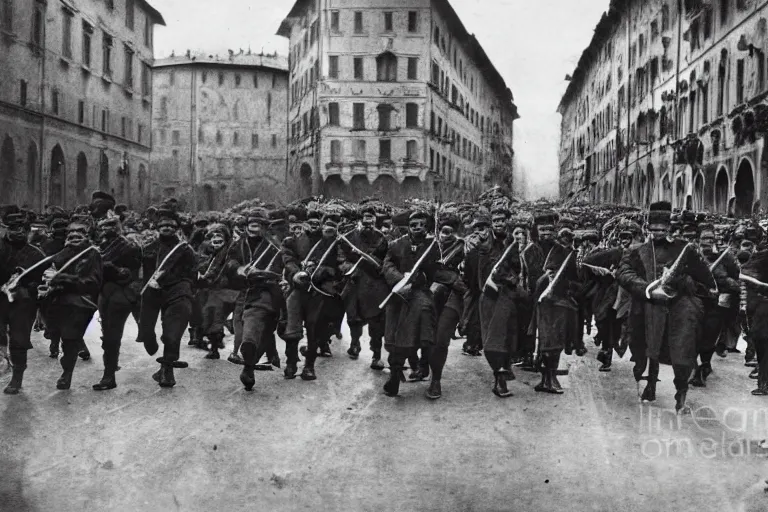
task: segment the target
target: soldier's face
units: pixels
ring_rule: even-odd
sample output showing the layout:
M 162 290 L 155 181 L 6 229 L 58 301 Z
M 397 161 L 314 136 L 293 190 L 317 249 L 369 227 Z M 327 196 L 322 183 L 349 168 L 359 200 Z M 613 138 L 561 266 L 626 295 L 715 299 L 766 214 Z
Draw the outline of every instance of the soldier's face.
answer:
M 650 224 L 648 227 L 648 232 L 653 240 L 661 240 L 667 237 L 670 233 L 668 225 L 664 224 Z
M 247 225 L 247 232 L 249 237 L 254 238 L 260 238 L 263 234 L 263 227 L 261 223 L 257 222 L 252 222 Z
M 631 246 L 632 238 L 628 236 L 623 236 L 620 238 L 620 242 L 621 246 L 625 249 L 627 249 Z
M 427 223 L 425 219 L 414 219 L 409 222 L 409 231 L 412 236 L 416 238 L 422 237 L 426 235 L 426 227 Z
M 321 229 L 321 224 L 320 220 L 316 219 L 310 219 L 307 223 L 307 231 L 310 233 L 314 234 L 318 233 Z
M 541 240 L 549 241 L 554 239 L 554 226 L 539 226 L 539 236 Z
M 492 224 L 493 230 L 496 235 L 501 235 L 505 233 L 506 229 L 506 224 L 507 220 L 505 215 L 494 215 L 492 218 Z
M 322 233 L 323 237 L 327 239 L 334 238 L 337 234 L 337 229 L 334 225 L 326 224 L 322 226 Z
M 474 227 L 473 232 L 481 242 L 487 241 L 490 237 L 492 228 L 487 225 L 482 224 Z
M 713 234 L 709 233 L 704 233 L 699 239 L 699 245 L 701 249 L 704 254 L 710 254 L 713 252 L 715 245 L 715 238 Z
M 291 234 L 295 237 L 297 237 L 301 235 L 303 231 L 303 225 L 300 223 L 293 223 L 295 224 L 291 224 L 290 229 Z
M 374 215 L 366 214 L 362 216 L 362 226 L 363 230 L 367 231 L 371 231 L 374 229 L 376 218 Z
M 456 239 L 454 227 L 450 226 L 443 226 L 440 230 L 439 234 L 440 242 L 444 244 L 453 242 Z

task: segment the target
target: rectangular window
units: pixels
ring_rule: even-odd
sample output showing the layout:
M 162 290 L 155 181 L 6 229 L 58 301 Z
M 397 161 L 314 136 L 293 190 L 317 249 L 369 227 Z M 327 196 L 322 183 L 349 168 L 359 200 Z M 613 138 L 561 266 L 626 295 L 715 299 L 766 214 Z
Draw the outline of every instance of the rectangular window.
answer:
M 365 130 L 365 115 L 364 111 L 365 103 L 353 103 L 353 128 L 359 130 Z
M 111 57 L 112 55 L 113 39 L 111 36 L 105 33 L 103 36 L 102 47 L 102 71 L 105 76 L 111 78 L 112 74 Z
M 141 66 L 142 68 L 142 95 L 146 97 L 151 96 L 151 68 L 149 64 L 142 62 Z
M 218 76 L 218 84 L 219 86 L 223 86 L 224 84 L 224 80 L 225 78 L 223 73 L 219 73 Z
M 109 111 L 106 109 L 102 109 L 101 124 L 101 131 L 106 133 L 108 132 L 109 124 Z
M 729 0 L 720 0 L 720 18 L 721 26 L 725 26 L 728 22 L 729 6 Z
M 408 65 L 407 76 L 408 80 L 418 80 L 418 58 L 414 57 L 409 57 L 407 63 L 408 61 Z
M 379 142 L 379 160 L 382 162 L 391 162 L 391 140 L 387 139 L 380 139 Z
M 35 6 L 32 23 L 32 43 L 38 47 L 42 46 L 43 37 L 44 15 L 44 4 L 35 1 Z
M 20 80 L 20 102 L 21 106 L 26 106 L 28 101 L 27 94 L 28 83 L 24 80 Z
M 328 111 L 329 119 L 328 124 L 331 126 L 339 126 L 339 103 L 333 102 L 328 104 Z
M 251 139 L 251 145 L 253 149 L 255 149 L 259 147 L 259 138 L 258 134 L 253 133 Z
M 418 120 L 419 111 L 418 104 L 414 103 L 406 103 L 406 128 L 418 128 L 419 125 Z
M 406 159 L 410 161 L 414 161 L 418 160 L 417 151 L 417 140 L 408 140 L 406 144 Z
M 744 70 L 745 68 L 743 59 L 738 59 L 737 62 L 736 92 L 736 100 L 737 104 L 743 103 L 744 99 Z
M 135 29 L 134 28 L 135 12 L 134 4 L 134 0 L 126 0 L 126 9 L 125 26 L 131 30 Z
M 67 9 L 63 9 L 62 26 L 63 30 L 62 35 L 62 53 L 64 57 L 72 59 L 72 33 L 73 13 Z
M 83 65 L 89 68 L 91 67 L 91 59 L 92 53 L 91 48 L 93 31 L 93 27 L 89 24 L 83 20 L 82 27 L 82 61 Z
M 329 78 L 335 79 L 339 78 L 338 56 L 329 56 Z
M 354 78 L 357 80 L 364 80 L 363 60 L 362 56 L 353 58 L 354 74 Z
M 339 21 L 340 15 L 339 11 L 332 11 L 331 14 L 331 30 L 334 32 L 339 32 Z
M 144 26 L 144 43 L 147 48 L 152 49 L 152 22 L 149 16 L 146 16 Z
M 271 137 L 271 146 L 272 148 L 276 148 L 277 146 L 277 135 L 275 134 L 274 133 Z
M 439 66 L 436 61 L 433 60 L 432 67 L 432 84 L 436 85 L 436 86 L 440 87 L 441 83 L 440 74 L 440 70 Z
M 272 89 L 273 89 L 277 88 L 278 78 L 277 74 L 273 74 L 272 77 Z
M 384 31 L 387 32 L 392 32 L 393 30 L 393 13 L 391 12 L 385 12 L 384 15 Z
M 85 122 L 85 102 L 81 99 L 78 103 L 78 123 L 80 124 L 84 124 Z
M 235 77 L 235 87 L 240 87 L 241 81 L 241 76 L 240 74 L 236 74 Z
M 127 120 L 125 116 L 121 117 L 121 137 L 126 138 L 127 122 Z
M 124 60 L 124 86 L 128 88 L 133 88 L 134 84 L 133 67 L 133 59 L 134 53 L 132 49 L 125 45 L 124 52 L 125 53 Z
M 59 115 L 59 94 L 58 90 L 54 89 L 52 92 L 52 96 L 51 103 L 52 113 L 55 115 Z
M 331 163 L 341 163 L 341 141 L 337 140 L 331 140 L 330 146 L 331 152 Z
M 408 32 L 413 33 L 418 32 L 418 11 L 409 11 L 408 16 Z
M 378 129 L 380 131 L 387 131 L 391 130 L 391 116 L 392 106 L 388 104 L 382 104 L 378 106 L 378 114 L 379 118 Z
M 177 146 L 181 145 L 180 144 L 180 133 L 178 130 L 174 130 L 173 132 L 172 130 L 172 145 Z
M 2 0 L 2 4 L 0 4 L 0 8 L 2 11 L 0 21 L 0 26 L 6 31 L 12 33 L 13 31 L 13 0 Z
M 354 157 L 354 161 L 362 162 L 366 161 L 366 139 L 357 139 L 353 141 Z
M 360 11 L 356 11 L 354 14 L 354 33 L 358 34 L 362 34 L 364 29 L 363 22 L 363 13 Z
M 141 144 L 142 142 L 143 144 L 144 134 L 144 126 L 141 124 L 139 124 L 138 127 L 137 142 Z
M 707 83 L 701 87 L 702 114 L 702 123 L 709 123 L 709 87 Z

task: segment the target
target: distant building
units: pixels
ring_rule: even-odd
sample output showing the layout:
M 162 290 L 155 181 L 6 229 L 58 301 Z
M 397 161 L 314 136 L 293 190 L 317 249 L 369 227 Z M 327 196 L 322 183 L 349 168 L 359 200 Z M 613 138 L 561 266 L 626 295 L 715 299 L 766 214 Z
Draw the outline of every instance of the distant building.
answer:
M 294 196 L 322 193 L 328 196 L 356 199 L 373 194 L 391 201 L 412 197 L 447 199 L 467 197 L 500 180 L 511 182 L 513 162 L 513 121 L 519 117 L 511 92 L 473 35 L 469 35 L 447 0 L 415 0 L 407 2 L 332 0 L 297 0 L 277 32 L 290 40 L 290 91 L 288 109 L 288 182 L 295 183 Z
M 155 61 L 153 91 L 155 106 L 153 118 L 152 200 L 173 196 L 185 202 L 188 208 L 203 210 L 223 209 L 245 199 L 257 197 L 270 200 L 284 199 L 286 192 L 286 135 L 287 61 L 276 55 L 253 54 L 242 51 L 224 57 L 188 54 Z
M 618 202 L 644 206 L 661 198 L 671 201 L 674 207 L 746 216 L 759 211 L 768 201 L 768 175 L 766 171 L 765 137 L 768 132 L 766 65 L 768 4 L 750 0 L 614 0 L 599 23 L 589 47 L 584 51 L 558 109 L 562 115 L 560 153 L 560 197 L 605 202 Z
M 18 203 L 40 208 L 47 204 L 61 205 L 70 208 L 89 201 L 91 192 L 98 188 L 112 193 L 118 201 L 134 207 L 146 206 L 149 199 L 149 166 L 152 99 L 151 94 L 151 67 L 153 60 L 153 31 L 156 24 L 165 25 L 162 16 L 144 0 L 77 1 L 73 0 L 0 0 L 0 203 Z

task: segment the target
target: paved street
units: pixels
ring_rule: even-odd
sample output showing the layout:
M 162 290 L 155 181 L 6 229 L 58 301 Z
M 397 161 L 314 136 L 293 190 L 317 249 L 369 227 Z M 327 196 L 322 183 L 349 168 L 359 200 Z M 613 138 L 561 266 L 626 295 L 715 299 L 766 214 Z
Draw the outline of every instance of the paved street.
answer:
M 255 392 L 244 392 L 238 378 L 240 368 L 225 361 L 208 361 L 184 343 L 183 358 L 190 362 L 190 369 L 176 371 L 177 387 L 161 390 L 150 377 L 157 365 L 134 341 L 135 324 L 125 339 L 117 390 L 99 393 L 90 390 L 101 374 L 98 322 L 93 323 L 86 337 L 94 359 L 78 363 L 70 392 L 54 389 L 61 367 L 47 356 L 47 343 L 38 333 L 21 396 L 0 395 L 1 463 L 0 511 L 163 511 L 260 510 L 397 511 L 618 510 L 766 510 L 768 503 L 763 482 L 768 472 L 760 442 L 768 436 L 768 401 L 753 397 L 741 355 L 717 360 L 706 391 L 691 390 L 688 401 L 695 411 L 678 425 L 670 424 L 674 402 L 671 369 L 662 367 L 658 404 L 640 407 L 627 355 L 609 374 L 598 373 L 593 343 L 586 358 L 567 357 L 570 375 L 560 379 L 567 392 L 562 397 L 534 393 L 536 375 L 518 371 L 511 399 L 501 400 L 490 393 L 491 376 L 484 358 L 462 357 L 459 342 L 454 342 L 445 372 L 442 399 L 433 403 L 423 398 L 427 383 L 402 385 L 399 399 L 386 398 L 380 389 L 387 375 L 368 369 L 370 353 L 365 349 L 359 361 L 350 361 L 344 353 L 348 340 L 333 343 L 334 358 L 319 360 L 317 382 L 285 381 L 281 372 L 258 372 Z

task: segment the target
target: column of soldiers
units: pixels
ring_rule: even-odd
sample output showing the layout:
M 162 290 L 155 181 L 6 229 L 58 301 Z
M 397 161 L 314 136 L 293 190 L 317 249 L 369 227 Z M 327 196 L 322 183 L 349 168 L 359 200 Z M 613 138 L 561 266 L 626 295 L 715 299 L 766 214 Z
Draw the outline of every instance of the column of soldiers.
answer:
M 206 351 L 205 359 L 219 360 L 227 328 L 235 335 L 229 362 L 243 366 L 239 378 L 246 391 L 256 387 L 256 371 L 283 367 L 285 379 L 317 380 L 317 357 L 332 357 L 331 345 L 346 318 L 351 338 L 346 354 L 354 361 L 360 357 L 367 327 L 371 370 L 389 369 L 384 394 L 397 397 L 402 382 L 430 381 L 425 396 L 434 401 L 442 396 L 442 381 L 450 342 L 464 336 L 463 354 L 486 357 L 493 394 L 510 398 L 514 367 L 541 374 L 535 391 L 561 395 L 562 354 L 584 357 L 594 318 L 599 372 L 610 372 L 614 358 L 630 350 L 640 400 L 655 401 L 660 364 L 672 365 L 677 409 L 684 410 L 689 386 L 706 387 L 714 356 L 738 352 L 735 345 L 742 334 L 748 342 L 746 361 L 758 383 L 754 395 L 768 395 L 768 296 L 768 252 L 759 225 L 716 226 L 689 212 L 674 216 L 669 202 L 654 203 L 639 223 L 624 218 L 610 226 L 578 226 L 567 216 L 544 210 L 524 219 L 509 201 L 497 201 L 490 207 L 418 207 L 396 213 L 379 202 L 367 202 L 351 209 L 337 203 L 253 208 L 236 214 L 186 219 L 172 200 L 138 215 L 103 192 L 94 192 L 91 204 L 70 214 L 52 207 L 41 217 L 15 206 L 3 207 L 0 258 L 0 349 L 13 368 L 6 395 L 21 391 L 33 330 L 43 330 L 53 359 L 58 357 L 63 371 L 55 386 L 69 390 L 77 360 L 91 357 L 83 336 L 97 311 L 102 328 L 103 376 L 93 390 L 114 390 L 125 324 L 131 315 L 138 324 L 138 341 L 153 356 L 163 347 L 153 379 L 163 388 L 176 385 L 174 370 L 189 366 L 181 358 L 181 339 L 189 331 L 189 345 Z M 278 352 L 277 337 L 285 343 L 284 355 Z

